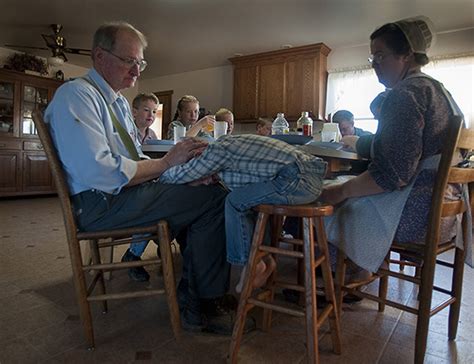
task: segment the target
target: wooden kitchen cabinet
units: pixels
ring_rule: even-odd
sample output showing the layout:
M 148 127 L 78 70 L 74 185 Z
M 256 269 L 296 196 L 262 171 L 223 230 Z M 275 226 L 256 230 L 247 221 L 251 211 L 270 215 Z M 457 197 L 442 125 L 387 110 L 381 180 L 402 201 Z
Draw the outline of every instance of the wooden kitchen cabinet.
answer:
M 255 122 L 259 117 L 274 118 L 278 112 L 283 112 L 289 121 L 293 121 L 299 118 L 302 111 L 312 112 L 313 116 L 320 119 L 324 118 L 325 112 L 327 73 L 327 59 L 330 49 L 322 43 L 244 56 L 236 57 L 229 59 L 234 66 L 234 84 L 233 109 L 235 120 L 241 122 Z
M 62 83 L 61 81 L 26 74 L 18 72 L 0 69 L 0 197 L 54 193 L 55 189 L 47 160 L 37 134 L 32 118 L 32 111 L 39 110 L 44 111 L 48 103 L 52 98 L 55 91 Z

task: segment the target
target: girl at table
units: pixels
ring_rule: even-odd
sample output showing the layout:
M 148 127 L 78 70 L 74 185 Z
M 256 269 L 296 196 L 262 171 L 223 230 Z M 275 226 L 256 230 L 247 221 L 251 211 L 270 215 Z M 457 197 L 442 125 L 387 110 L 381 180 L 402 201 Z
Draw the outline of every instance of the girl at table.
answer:
M 167 139 L 172 140 L 174 139 L 174 126 L 183 126 L 187 128 L 186 135 L 188 137 L 199 137 L 207 139 L 212 139 L 212 135 L 208 132 L 213 130 L 213 126 L 215 119 L 213 115 L 208 115 L 198 120 L 199 114 L 199 102 L 196 97 L 189 95 L 185 95 L 177 102 L 177 108 L 174 119 L 169 125 L 168 128 Z

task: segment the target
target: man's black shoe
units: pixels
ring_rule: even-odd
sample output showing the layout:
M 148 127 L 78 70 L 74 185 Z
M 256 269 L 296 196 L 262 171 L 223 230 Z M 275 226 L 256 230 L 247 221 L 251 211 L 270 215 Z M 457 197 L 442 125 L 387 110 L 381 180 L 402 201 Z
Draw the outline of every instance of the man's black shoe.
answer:
M 147 271 L 142 267 L 134 267 L 128 269 L 128 275 L 131 279 L 135 281 L 142 282 L 148 281 L 150 277 Z M 121 260 L 123 262 L 140 261 L 141 259 L 142 258 L 138 257 L 131 253 L 130 249 L 128 249 L 123 256 Z
M 223 298 L 216 299 L 203 301 L 201 306 L 203 313 L 203 322 L 204 326 L 202 331 L 215 334 L 228 336 L 232 335 L 236 317 L 236 312 L 233 310 L 228 310 L 223 307 Z M 243 332 L 245 334 L 256 329 L 256 321 L 251 317 L 247 315 Z

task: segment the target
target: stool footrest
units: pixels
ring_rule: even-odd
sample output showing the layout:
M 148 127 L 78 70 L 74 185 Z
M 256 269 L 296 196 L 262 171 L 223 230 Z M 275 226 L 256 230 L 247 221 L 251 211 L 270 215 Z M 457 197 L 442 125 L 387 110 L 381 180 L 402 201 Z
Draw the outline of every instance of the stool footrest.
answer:
M 326 305 L 322 311 L 323 312 L 318 313 L 317 325 L 319 329 L 329 316 L 335 306 L 331 303 L 330 303 Z
M 282 238 L 281 237 L 280 242 L 282 242 L 290 244 L 302 246 L 303 244 L 303 240 L 299 239 L 291 238 Z
M 247 302 L 252 305 L 255 306 L 273 310 L 279 312 L 299 317 L 305 317 L 305 315 L 304 311 L 298 310 L 293 309 L 273 304 L 260 301 L 260 300 L 252 298 L 249 298 Z
M 144 290 L 132 292 L 108 294 L 103 294 L 91 296 L 87 298 L 87 301 L 99 301 L 115 299 L 131 298 L 138 297 L 143 297 L 156 295 L 165 293 L 165 289 L 160 289 L 156 290 Z
M 275 285 L 282 288 L 285 288 L 293 290 L 300 292 L 305 292 L 305 287 L 301 285 L 298 285 L 287 281 L 283 281 L 279 280 L 274 282 Z
M 263 245 L 259 247 L 259 251 L 264 251 L 269 253 L 282 255 L 290 257 L 299 258 L 304 258 L 304 254 L 302 252 L 286 250 L 287 249 L 282 249 L 269 246 L 263 246 Z

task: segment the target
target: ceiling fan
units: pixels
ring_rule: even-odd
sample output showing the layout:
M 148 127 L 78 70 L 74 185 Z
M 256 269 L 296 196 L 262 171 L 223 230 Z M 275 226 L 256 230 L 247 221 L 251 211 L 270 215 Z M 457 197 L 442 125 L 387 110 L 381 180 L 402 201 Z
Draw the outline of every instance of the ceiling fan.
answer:
M 50 27 L 54 34 L 41 34 L 46 44 L 46 47 L 38 47 L 18 45 L 12 45 L 6 44 L 5 47 L 16 48 L 34 49 L 43 50 L 50 50 L 52 53 L 52 57 L 62 59 L 62 61 L 66 62 L 68 61 L 66 53 L 90 56 L 92 51 L 88 49 L 77 48 L 73 48 L 67 47 L 66 39 L 60 34 L 63 28 L 62 24 L 51 24 Z

